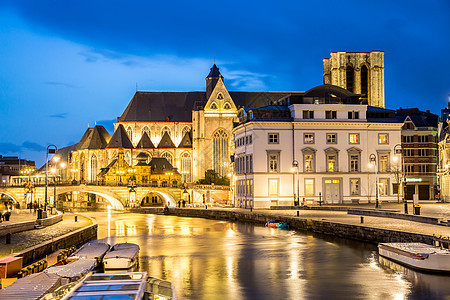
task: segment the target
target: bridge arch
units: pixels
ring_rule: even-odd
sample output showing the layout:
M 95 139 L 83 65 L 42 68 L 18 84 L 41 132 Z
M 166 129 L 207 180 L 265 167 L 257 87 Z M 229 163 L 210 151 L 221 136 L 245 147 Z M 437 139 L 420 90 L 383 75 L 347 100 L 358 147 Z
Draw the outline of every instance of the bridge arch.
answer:
M 117 210 L 124 210 L 124 206 L 121 200 L 121 197 L 117 195 L 114 193 L 97 190 L 93 188 L 89 188 L 89 186 L 74 186 L 72 187 L 58 187 L 57 189 L 57 193 L 55 194 L 59 195 L 71 192 L 81 192 L 95 194 L 104 198 L 111 204 L 111 208 Z
M 2 191 L 0 191 L 0 195 L 3 194 L 8 196 L 16 203 L 20 203 L 21 201 L 17 199 L 16 195 L 12 194 L 14 193 L 9 193 Z
M 164 201 L 164 205 L 171 206 L 176 206 L 176 201 L 174 197 L 169 193 L 154 189 L 149 189 L 151 190 L 146 191 L 144 195 L 141 198 L 140 196 L 140 200 L 139 204 L 141 204 L 144 198 L 152 194 L 156 194 L 160 195 L 163 199 Z

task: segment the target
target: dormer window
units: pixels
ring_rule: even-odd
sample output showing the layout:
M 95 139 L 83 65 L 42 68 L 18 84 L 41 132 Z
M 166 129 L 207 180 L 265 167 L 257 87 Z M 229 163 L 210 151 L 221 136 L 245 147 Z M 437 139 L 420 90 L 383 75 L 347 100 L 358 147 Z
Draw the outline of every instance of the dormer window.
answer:
M 222 100 L 224 98 L 222 93 L 218 93 L 217 99 L 220 100 Z
M 215 104 L 217 103 L 212 103 L 210 107 L 210 108 L 214 110 L 218 109 L 217 105 Z
M 230 108 L 231 110 L 231 107 L 229 103 L 225 103 L 224 108 L 225 109 L 229 110 Z

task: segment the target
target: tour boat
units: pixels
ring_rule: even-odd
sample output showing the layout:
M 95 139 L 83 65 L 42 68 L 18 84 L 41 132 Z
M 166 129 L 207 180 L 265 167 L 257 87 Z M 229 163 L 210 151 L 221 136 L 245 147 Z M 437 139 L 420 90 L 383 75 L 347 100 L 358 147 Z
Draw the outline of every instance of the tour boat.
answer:
M 139 251 L 140 249 L 138 245 L 131 243 L 121 243 L 113 246 L 111 250 L 104 256 L 103 260 L 104 270 L 113 269 L 130 269 L 138 263 L 139 259 Z
M 380 243 L 378 247 L 379 249 L 379 254 L 384 257 L 405 265 L 417 269 L 438 272 L 450 272 L 450 253 L 449 249 L 422 243 Z
M 265 225 L 270 228 L 287 229 L 288 229 L 288 225 L 289 226 L 287 222 L 270 221 L 265 224 Z
M 98 262 L 96 263 L 101 263 L 101 261 L 106 252 L 110 249 L 110 245 L 106 243 L 102 242 L 100 242 L 96 240 L 97 241 L 92 241 L 85 244 L 79 249 L 72 254 L 67 260 L 68 262 L 76 260 L 81 258 L 90 259 L 94 259 Z

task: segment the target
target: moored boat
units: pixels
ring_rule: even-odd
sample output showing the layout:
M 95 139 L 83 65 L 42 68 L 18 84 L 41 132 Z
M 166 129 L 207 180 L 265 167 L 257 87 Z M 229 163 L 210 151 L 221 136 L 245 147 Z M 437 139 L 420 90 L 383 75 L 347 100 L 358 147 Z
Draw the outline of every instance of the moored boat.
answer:
M 438 272 L 450 272 L 450 253 L 449 249 L 443 248 L 422 243 L 380 243 L 378 247 L 380 255 L 384 257 L 416 269 Z
M 101 263 L 102 259 L 106 253 L 110 248 L 110 245 L 106 243 L 98 241 L 92 241 L 85 244 L 79 249 L 72 254 L 67 260 L 68 262 L 76 260 L 82 258 L 90 259 L 94 259 L 98 262 L 96 263 Z
M 139 258 L 139 251 L 140 249 L 138 245 L 131 243 L 121 243 L 113 246 L 109 252 L 104 256 L 103 260 L 104 270 L 119 269 L 129 269 L 133 267 L 138 264 Z
M 289 226 L 287 222 L 270 221 L 265 224 L 267 226 L 265 227 L 273 228 L 284 229 L 288 229 L 288 225 Z

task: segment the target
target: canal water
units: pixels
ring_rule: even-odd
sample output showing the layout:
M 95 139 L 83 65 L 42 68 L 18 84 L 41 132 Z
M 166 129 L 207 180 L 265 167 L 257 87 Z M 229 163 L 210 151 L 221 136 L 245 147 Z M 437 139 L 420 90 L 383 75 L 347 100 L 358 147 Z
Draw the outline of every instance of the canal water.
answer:
M 325 236 L 316 236 L 294 231 L 272 229 L 251 224 L 193 218 L 146 214 L 114 213 L 108 218 L 107 213 L 87 213 L 99 223 L 98 237 L 111 243 L 128 242 L 140 244 L 140 271 L 146 271 L 151 276 L 171 281 L 175 286 L 179 299 L 450 299 L 450 276 L 435 275 L 416 272 L 378 257 L 376 247 L 373 245 Z

